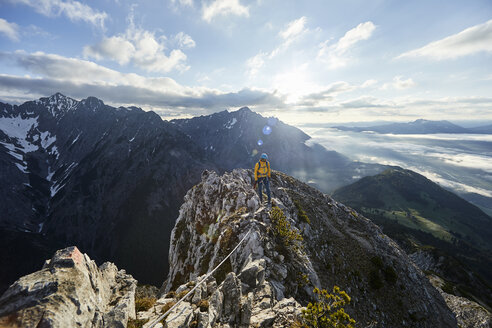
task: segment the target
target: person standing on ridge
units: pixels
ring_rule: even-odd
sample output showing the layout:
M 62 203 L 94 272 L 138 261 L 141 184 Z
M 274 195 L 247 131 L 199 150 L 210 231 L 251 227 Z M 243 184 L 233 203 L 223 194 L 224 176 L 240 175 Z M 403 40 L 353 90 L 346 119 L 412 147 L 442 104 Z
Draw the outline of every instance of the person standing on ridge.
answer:
M 271 175 L 270 163 L 269 163 L 267 154 L 263 153 L 260 158 L 260 160 L 256 163 L 254 172 L 255 178 L 255 187 L 258 182 L 258 189 L 260 200 L 260 202 L 263 202 L 262 197 L 263 199 L 262 190 L 264 184 L 268 199 L 268 205 L 272 204 L 271 203 L 271 194 L 269 182 Z

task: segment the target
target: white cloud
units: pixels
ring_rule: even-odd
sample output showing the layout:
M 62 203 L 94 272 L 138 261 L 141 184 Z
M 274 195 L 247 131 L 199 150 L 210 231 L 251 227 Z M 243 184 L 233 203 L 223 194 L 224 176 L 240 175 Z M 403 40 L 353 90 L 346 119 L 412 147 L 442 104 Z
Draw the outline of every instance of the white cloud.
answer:
M 346 51 L 358 42 L 370 38 L 376 27 L 372 22 L 368 21 L 369 22 L 361 23 L 355 28 L 350 30 L 340 39 L 336 45 L 336 50 L 342 52 Z
M 405 80 L 400 76 L 396 76 L 394 79 L 394 84 L 393 84 L 396 89 L 401 89 L 399 90 L 406 89 L 407 89 L 415 86 L 416 84 L 411 77 Z
M 353 99 L 346 101 L 340 103 L 341 106 L 345 108 L 357 109 L 372 108 L 381 108 L 388 107 L 388 103 L 371 96 L 365 96 L 354 99 Z
M 333 83 L 319 91 L 302 96 L 296 105 L 303 106 L 320 106 L 334 101 L 336 96 L 341 93 L 351 91 L 355 89 L 355 87 L 344 81 L 340 81 Z
M 361 86 L 361 88 L 367 88 L 373 86 L 378 83 L 378 81 L 374 79 L 368 79 L 370 80 L 366 80 Z
M 492 53 L 492 20 L 490 20 L 485 23 L 473 26 L 458 33 L 437 41 L 432 42 L 420 48 L 403 53 L 395 58 L 418 57 L 427 57 L 435 60 L 452 59 L 482 52 Z
M 492 191 L 468 185 L 455 181 L 453 181 L 443 178 L 440 174 L 433 172 L 425 170 L 421 170 L 420 168 L 416 167 L 410 167 L 410 169 L 424 176 L 445 188 L 449 188 L 458 192 L 467 193 L 475 193 L 487 197 L 492 197 Z
M 288 23 L 285 29 L 279 32 L 279 35 L 285 40 L 291 40 L 306 32 L 307 30 L 305 27 L 306 22 L 307 18 L 304 16 L 300 18 L 295 20 Z
M 3 34 L 13 41 L 19 41 L 19 38 L 18 25 L 14 23 L 10 23 L 4 19 L 0 18 L 0 33 Z
M 182 6 L 186 6 L 193 7 L 193 0 L 172 0 L 170 1 L 174 4 L 178 3 Z
M 0 74 L 0 98 L 7 99 L 13 95 L 28 100 L 36 96 L 44 96 L 59 92 L 75 97 L 84 98 L 88 96 L 95 96 L 114 104 L 148 106 L 176 113 L 191 111 L 195 114 L 233 107 L 250 106 L 282 106 L 282 99 L 274 93 L 259 89 L 247 88 L 231 92 L 224 92 L 216 89 L 200 87 L 186 87 L 167 77 L 155 78 L 149 78 L 133 73 L 127 74 L 110 69 L 90 61 L 39 52 L 29 54 L 22 51 L 11 53 L 0 53 L 0 61 L 9 61 L 26 70 L 35 77 Z
M 255 77 L 258 73 L 265 63 L 265 59 L 267 55 L 266 53 L 261 52 L 259 53 L 253 57 L 249 58 L 246 63 L 248 70 L 248 75 L 251 77 Z
M 216 16 L 223 16 L 232 15 L 249 17 L 249 8 L 240 4 L 239 0 L 215 0 L 210 3 L 206 4 L 204 3 L 203 7 L 202 18 L 206 21 L 210 23 Z
M 346 66 L 350 58 L 347 54 L 351 48 L 361 41 L 369 39 L 372 35 L 376 27 L 372 22 L 368 21 L 368 22 L 361 23 L 356 27 L 346 32 L 344 36 L 339 39 L 337 43 L 330 45 L 330 39 L 320 44 L 320 49 L 317 58 L 328 65 L 328 68 L 334 69 Z
M 165 53 L 167 37 L 163 35 L 157 36 L 152 32 L 135 27 L 130 17 L 130 25 L 125 33 L 110 37 L 105 37 L 102 41 L 97 44 L 84 47 L 84 56 L 94 58 L 98 60 L 105 59 L 116 61 L 121 65 L 125 65 L 131 63 L 147 71 L 166 73 L 175 69 L 182 71 L 186 70 L 190 67 L 185 64 L 187 57 L 181 50 L 177 49 L 172 50 L 167 56 Z M 193 39 L 181 31 L 174 38 L 176 43 L 182 48 L 195 46 Z
M 386 83 L 380 88 L 383 90 L 393 89 L 402 90 L 411 88 L 415 86 L 416 84 L 411 77 L 405 80 L 404 80 L 402 76 L 395 76 L 392 82 L 390 83 Z
M 105 38 L 99 43 L 95 45 L 91 46 L 86 46 L 83 51 L 85 57 L 91 57 L 100 60 L 105 58 L 109 58 L 116 61 L 121 65 L 128 64 L 136 50 L 132 42 L 128 41 L 125 37 L 119 36 L 112 36 L 114 37 Z
M 300 39 L 304 35 L 309 32 L 309 29 L 305 27 L 307 20 L 306 16 L 303 16 L 286 24 L 285 28 L 281 30 L 278 34 L 281 38 L 283 40 L 281 44 L 275 48 L 270 52 L 264 52 L 260 51 L 257 55 L 251 57 L 246 61 L 247 73 L 248 77 L 255 77 L 259 72 L 261 68 L 265 66 L 266 60 L 271 60 L 288 49 L 291 44 L 296 40 Z
M 10 0 L 11 2 L 25 4 L 35 9 L 40 14 L 50 17 L 55 17 L 63 14 L 72 21 L 82 21 L 104 28 L 104 23 L 108 16 L 105 12 L 101 12 L 93 9 L 87 5 L 73 0 Z
M 194 48 L 196 45 L 195 41 L 187 34 L 183 32 L 178 32 L 180 33 L 176 34 L 174 38 L 180 48 Z
M 304 15 L 298 19 L 292 21 L 288 23 L 284 29 L 279 32 L 279 36 L 284 40 L 281 44 L 268 54 L 269 60 L 275 57 L 286 50 L 295 41 L 299 39 L 304 35 L 309 32 L 309 29 L 305 27 L 307 19 Z

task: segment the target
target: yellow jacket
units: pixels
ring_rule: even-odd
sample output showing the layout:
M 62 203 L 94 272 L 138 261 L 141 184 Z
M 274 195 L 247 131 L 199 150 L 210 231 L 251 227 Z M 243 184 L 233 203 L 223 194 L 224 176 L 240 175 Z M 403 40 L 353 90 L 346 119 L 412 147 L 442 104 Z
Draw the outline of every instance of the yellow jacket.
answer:
M 255 176 L 255 181 L 262 177 L 271 177 L 271 174 L 270 163 L 267 161 L 260 160 L 260 161 L 256 163 L 254 172 Z

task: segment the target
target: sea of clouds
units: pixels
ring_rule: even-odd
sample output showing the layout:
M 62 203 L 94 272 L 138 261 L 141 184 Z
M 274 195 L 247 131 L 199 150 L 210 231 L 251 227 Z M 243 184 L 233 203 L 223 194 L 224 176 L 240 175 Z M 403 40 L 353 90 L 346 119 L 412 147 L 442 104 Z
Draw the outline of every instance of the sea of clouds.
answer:
M 310 142 L 322 144 L 328 149 L 337 151 L 354 160 L 371 163 L 394 165 L 409 169 L 421 174 L 444 187 L 458 193 L 466 199 L 472 194 L 490 199 L 490 205 L 492 209 L 492 135 L 484 134 L 445 134 L 411 135 L 380 134 L 368 132 L 356 132 L 342 131 L 331 128 L 324 128 L 302 127 L 304 131 L 312 137 Z

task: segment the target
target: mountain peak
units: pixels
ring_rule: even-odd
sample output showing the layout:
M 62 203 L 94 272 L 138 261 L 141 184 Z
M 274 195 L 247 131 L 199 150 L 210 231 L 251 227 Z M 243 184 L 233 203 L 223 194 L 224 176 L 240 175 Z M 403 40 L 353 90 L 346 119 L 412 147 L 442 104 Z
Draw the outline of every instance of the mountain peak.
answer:
M 58 92 L 54 94 L 49 97 L 48 98 L 48 99 L 53 100 L 57 100 L 67 98 L 67 97 L 59 92 Z
M 432 120 L 422 119 L 418 119 L 413 122 L 410 123 L 425 124 L 452 124 L 452 123 L 446 120 Z
M 86 106 L 93 110 L 94 111 L 104 106 L 105 106 L 104 102 L 96 97 L 91 96 L 81 101 L 81 104 Z
M 236 111 L 239 113 L 251 113 L 253 112 L 249 107 L 245 106 L 246 107 L 242 107 Z
M 45 105 L 50 113 L 53 117 L 58 118 L 64 115 L 68 111 L 74 109 L 79 102 L 71 98 L 64 95 L 58 92 L 48 97 L 42 98 L 41 97 L 38 101 Z
M 174 291 L 178 293 L 186 288 L 190 281 L 200 281 L 206 273 L 212 271 L 222 260 L 226 261 L 212 276 L 216 283 L 207 281 L 209 286 L 215 286 L 211 294 L 216 293 L 218 297 L 211 296 L 211 308 L 215 308 L 216 298 L 224 301 L 209 324 L 227 321 L 233 326 L 243 326 L 245 321 L 263 326 L 260 318 L 271 317 L 270 327 L 286 327 L 276 319 L 281 317 L 278 303 L 288 301 L 293 312 L 312 300 L 314 287 L 331 290 L 334 285 L 342 286 L 357 303 L 346 308 L 352 317 L 361 322 L 375 321 L 396 323 L 410 320 L 409 313 L 413 313 L 427 322 L 421 326 L 455 326 L 454 318 L 437 291 L 392 240 L 383 235 L 380 229 L 370 221 L 315 189 L 287 175 L 277 171 L 272 172 L 271 183 L 273 208 L 269 208 L 263 205 L 252 186 L 253 174 L 251 170 L 238 169 L 220 176 L 213 172 L 204 172 L 200 183 L 188 191 L 171 236 L 169 275 L 163 286 L 164 292 Z M 234 315 L 233 309 L 240 309 L 246 306 L 250 309 L 248 317 Z M 233 250 L 239 245 L 231 257 L 226 259 L 227 254 Z M 379 289 L 384 287 L 385 297 L 381 297 Z M 187 311 L 193 311 L 191 305 L 186 305 Z M 401 285 L 406 289 L 402 298 Z M 269 302 L 260 302 L 267 297 Z M 191 299 L 199 298 L 196 293 Z

